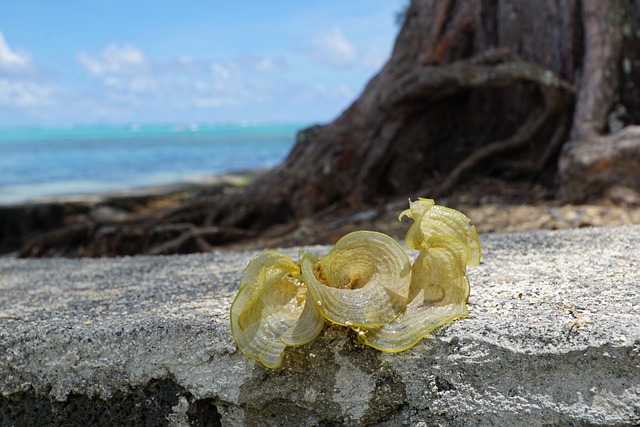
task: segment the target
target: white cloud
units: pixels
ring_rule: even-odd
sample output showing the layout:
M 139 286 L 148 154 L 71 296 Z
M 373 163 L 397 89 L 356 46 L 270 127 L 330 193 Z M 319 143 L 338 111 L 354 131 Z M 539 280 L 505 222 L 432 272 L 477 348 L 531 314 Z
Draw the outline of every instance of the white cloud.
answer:
M 54 87 L 50 85 L 33 82 L 23 81 L 16 81 L 0 78 L 0 105 L 4 105 L 16 107 L 38 107 L 52 104 L 52 97 L 54 93 Z
M 11 48 L 6 41 L 4 34 L 0 31 L 0 69 L 3 73 L 0 77 L 0 106 L 22 111 L 34 111 L 44 107 L 53 105 L 55 101 L 54 96 L 59 93 L 59 88 L 38 72 L 28 52 Z
M 133 45 L 127 44 L 121 46 L 111 43 L 102 50 L 98 58 L 92 56 L 82 51 L 77 54 L 78 59 L 89 73 L 97 76 L 107 74 L 131 74 L 145 70 L 148 65 L 147 61 L 142 51 Z
M 31 59 L 29 54 L 23 51 L 15 51 L 10 48 L 2 32 L 0 32 L 0 69 L 23 69 L 31 65 Z
M 100 80 L 100 81 L 104 87 L 111 89 L 122 91 L 123 90 L 127 91 L 142 92 L 156 83 L 152 80 L 145 77 L 139 77 L 125 78 L 118 76 L 109 75 Z
M 263 73 L 267 73 L 285 69 L 287 65 L 285 60 L 281 58 L 274 59 L 266 57 L 258 57 L 251 55 L 242 56 L 232 63 L 234 69 L 242 71 Z
M 357 52 L 355 48 L 345 37 L 341 30 L 337 26 L 322 32 L 313 37 L 312 44 L 318 54 L 330 62 L 338 64 L 351 62 L 355 60 L 357 56 Z
M 258 57 L 251 55 L 240 56 L 234 60 L 208 61 L 194 58 L 186 54 L 178 55 L 165 62 L 154 61 L 145 57 L 143 52 L 132 44 L 118 45 L 111 43 L 98 53 L 79 52 L 77 58 L 89 75 L 96 78 L 92 87 L 94 93 L 93 98 L 120 105 L 141 106 L 162 100 L 163 107 L 172 108 L 186 108 L 193 106 L 206 109 L 233 106 L 252 105 L 272 96 L 274 89 L 258 76 L 275 71 L 286 65 L 285 61 L 264 57 Z
M 77 51 L 77 62 L 86 73 L 84 78 L 73 90 L 62 90 L 58 87 L 39 80 L 35 74 L 29 80 L 20 76 L 19 83 L 0 80 L 0 106 L 22 106 L 23 113 L 32 115 L 41 112 L 52 112 L 52 117 L 82 117 L 81 121 L 102 120 L 110 121 L 162 119 L 182 117 L 187 114 L 195 120 L 227 119 L 236 114 L 252 114 L 256 117 L 281 117 L 277 112 L 280 107 L 293 109 L 295 117 L 308 109 L 314 111 L 324 105 L 347 103 L 354 94 L 347 85 L 318 86 L 318 82 L 302 83 L 289 80 L 293 65 L 284 58 L 249 54 L 230 59 L 196 58 L 183 53 L 161 62 L 148 57 L 136 45 L 110 43 L 99 51 Z M 344 36 L 340 30 L 336 28 L 316 36 L 314 47 L 319 54 L 329 55 L 333 58 L 332 63 L 352 67 L 365 57 Z M 70 105 L 66 109 L 51 108 L 56 105 Z M 49 108 L 43 108 L 48 102 Z
M 311 44 L 310 55 L 317 61 L 335 66 L 347 67 L 370 70 L 372 71 L 380 68 L 386 59 L 377 45 L 362 46 L 357 46 L 348 40 L 339 28 L 334 27 L 318 33 L 311 39 Z

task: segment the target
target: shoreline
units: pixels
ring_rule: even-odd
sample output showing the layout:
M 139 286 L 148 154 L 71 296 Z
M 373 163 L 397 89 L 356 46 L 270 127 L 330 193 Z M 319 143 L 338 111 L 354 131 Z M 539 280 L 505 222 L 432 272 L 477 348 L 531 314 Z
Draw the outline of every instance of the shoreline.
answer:
M 162 184 L 137 186 L 115 190 L 88 192 L 83 192 L 59 195 L 43 196 L 8 202 L 0 201 L 0 209 L 47 204 L 84 203 L 88 204 L 103 203 L 115 200 L 128 199 L 147 199 L 168 197 L 176 194 L 226 186 L 232 186 L 237 187 L 245 185 L 265 174 L 272 169 L 267 167 L 225 172 L 204 176 L 196 178 Z
M 233 188 L 244 186 L 267 173 L 272 168 L 254 168 L 206 176 L 201 178 L 179 182 L 96 193 L 52 196 L 31 199 L 23 202 L 7 203 L 0 203 L 0 256 L 6 256 L 20 250 L 26 243 L 39 236 L 64 227 L 72 223 L 81 223 L 89 221 L 99 223 L 120 222 L 142 212 L 170 206 L 188 198 L 211 191 L 227 187 Z

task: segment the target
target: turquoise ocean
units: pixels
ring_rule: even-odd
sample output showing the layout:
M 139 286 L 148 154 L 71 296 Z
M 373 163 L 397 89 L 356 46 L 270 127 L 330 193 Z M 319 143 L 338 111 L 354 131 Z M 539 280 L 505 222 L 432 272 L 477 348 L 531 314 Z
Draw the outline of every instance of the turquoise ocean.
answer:
M 101 193 L 192 181 L 217 174 L 274 166 L 284 159 L 294 144 L 296 132 L 307 126 L 303 124 L 270 124 L 250 125 L 242 124 L 204 125 L 148 125 L 41 127 L 0 128 L 0 204 L 19 203 L 44 197 Z

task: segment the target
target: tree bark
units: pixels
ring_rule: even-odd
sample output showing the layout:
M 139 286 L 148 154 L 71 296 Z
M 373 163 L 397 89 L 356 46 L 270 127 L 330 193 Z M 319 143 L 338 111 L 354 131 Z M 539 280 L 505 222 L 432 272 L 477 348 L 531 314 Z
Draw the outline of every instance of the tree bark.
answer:
M 569 200 L 578 201 L 601 196 L 613 186 L 624 186 L 640 192 L 640 130 L 636 126 L 640 121 L 640 2 L 618 0 L 607 3 L 607 7 L 602 7 L 602 3 L 596 0 L 582 0 L 582 21 L 585 29 L 584 44 L 586 48 L 583 71 L 579 74 L 577 101 L 570 138 L 565 145 L 559 161 L 559 195 Z
M 540 183 L 569 201 L 599 197 L 611 186 L 619 183 L 640 192 L 640 130 L 633 126 L 640 122 L 640 0 L 620 0 L 468 0 L 412 0 L 390 58 L 357 99 L 331 124 L 314 126 L 300 132 L 291 153 L 281 165 L 237 194 L 213 199 L 117 227 L 115 233 L 100 233 L 101 225 L 89 230 L 83 254 L 93 255 L 129 253 L 122 242 L 136 243 L 142 252 L 155 253 L 207 250 L 210 246 L 253 235 L 272 226 L 304 218 L 335 206 L 355 206 L 393 198 L 416 196 L 445 197 L 468 180 L 481 176 Z M 181 232 L 157 233 L 158 225 L 193 223 Z M 44 248 L 34 244 L 23 250 L 24 255 L 36 254 Z
M 408 195 L 418 191 L 427 191 L 426 195 L 444 195 L 475 167 L 498 174 L 510 175 L 523 173 L 522 164 L 530 166 L 523 172 L 528 177 L 555 170 L 559 145 L 551 153 L 546 150 L 548 141 L 561 129 L 558 139 L 565 140 L 569 132 L 568 123 L 573 110 L 573 79 L 582 59 L 580 12 L 577 2 L 475 1 L 444 1 L 415 1 L 411 3 L 391 57 L 378 75 L 374 77 L 357 100 L 332 123 L 303 131 L 290 155 L 280 167 L 249 188 L 234 214 L 226 217 L 228 223 L 253 223 L 256 212 L 274 210 L 286 218 L 307 216 L 336 202 L 359 204 L 373 198 Z M 469 161 L 460 169 L 455 168 L 481 150 L 487 153 Z M 531 121 L 543 115 L 545 120 Z

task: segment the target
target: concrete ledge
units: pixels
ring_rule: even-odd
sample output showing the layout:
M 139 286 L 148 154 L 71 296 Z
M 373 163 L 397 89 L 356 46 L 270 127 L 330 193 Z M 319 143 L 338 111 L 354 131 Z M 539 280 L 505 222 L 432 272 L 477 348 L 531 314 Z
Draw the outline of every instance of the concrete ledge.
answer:
M 235 347 L 228 327 L 228 313 L 239 275 L 253 253 L 218 253 L 182 256 L 84 260 L 0 258 L 0 425 L 272 425 L 632 425 L 640 424 L 640 226 L 628 226 L 481 236 L 485 256 L 481 266 L 469 271 L 472 288 L 469 318 L 447 325 L 409 351 L 390 355 L 355 345 L 355 337 L 339 328 L 328 328 L 310 345 L 288 350 L 283 368 L 271 371 L 244 357 Z M 328 248 L 314 246 L 308 250 L 320 254 Z M 287 251 L 296 257 L 297 248 Z

